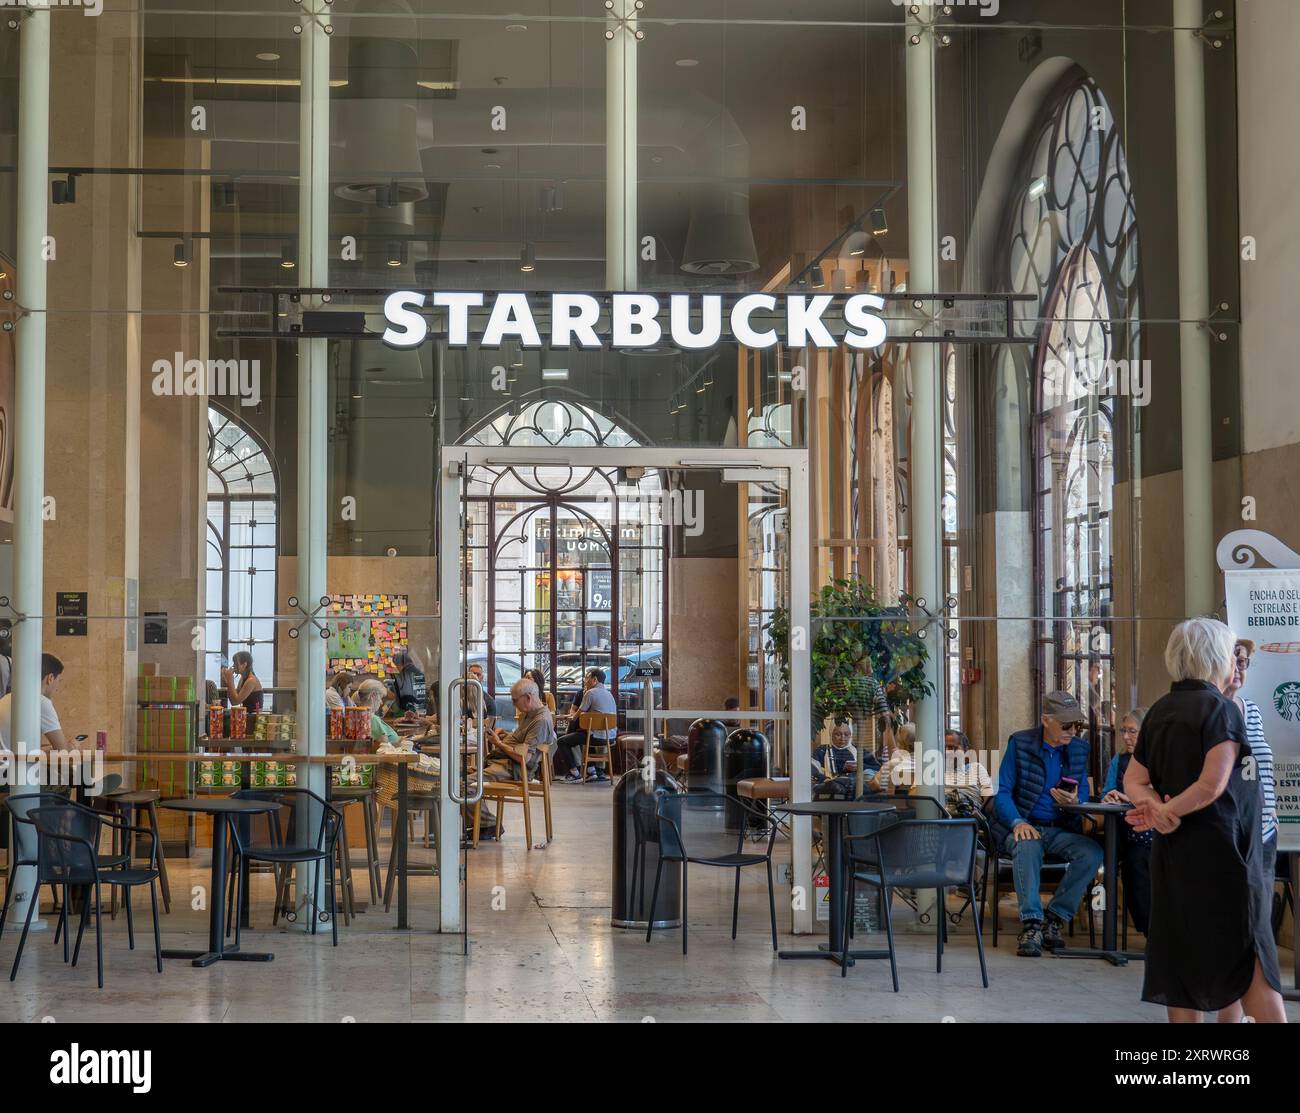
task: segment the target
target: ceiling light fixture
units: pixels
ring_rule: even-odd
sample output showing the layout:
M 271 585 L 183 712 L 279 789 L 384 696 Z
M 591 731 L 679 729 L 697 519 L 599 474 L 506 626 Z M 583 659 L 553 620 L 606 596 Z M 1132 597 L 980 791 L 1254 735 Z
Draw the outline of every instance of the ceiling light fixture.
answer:
M 391 267 L 399 267 L 405 264 L 408 258 L 407 244 L 402 241 L 393 241 L 388 244 L 387 265 Z
M 699 63 L 697 59 L 689 58 L 682 58 L 675 61 L 676 66 L 684 68 L 689 68 L 697 66 Z
M 543 380 L 552 381 L 567 381 L 569 377 L 569 370 L 566 368 L 543 368 L 541 372 L 541 376 Z
M 280 266 L 285 269 L 293 269 L 296 265 L 296 259 L 293 245 L 288 242 L 282 243 Z
M 825 285 L 825 278 L 823 269 L 820 263 L 813 265 L 810 275 L 810 284 L 815 289 L 822 289 Z
M 180 268 L 188 266 L 188 251 L 185 242 L 181 241 L 174 246 L 173 259 L 173 265 Z
M 859 257 L 865 254 L 869 242 L 869 238 L 866 232 L 859 228 L 853 231 L 844 241 L 845 250 L 848 255 L 854 257 Z
M 869 220 L 872 235 L 878 237 L 887 235 L 889 231 L 889 225 L 887 215 L 884 208 L 878 207 L 870 211 Z
M 520 271 L 526 273 L 532 273 L 536 267 L 535 247 L 531 241 L 524 244 L 520 254 Z
M 260 52 L 256 54 L 257 60 L 267 62 L 275 62 L 281 60 L 281 54 L 274 52 L 268 51 L 266 52 Z

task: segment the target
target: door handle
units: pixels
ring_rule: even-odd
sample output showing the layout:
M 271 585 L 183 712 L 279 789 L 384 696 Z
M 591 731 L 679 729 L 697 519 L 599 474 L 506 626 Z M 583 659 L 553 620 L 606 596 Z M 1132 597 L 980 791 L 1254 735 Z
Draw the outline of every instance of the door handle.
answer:
M 467 800 L 457 792 L 460 779 L 461 745 L 464 736 L 452 739 L 449 731 L 442 757 L 442 772 L 447 784 L 448 796 L 452 802 L 463 806 Z M 465 682 L 463 678 L 455 677 L 448 684 L 448 702 L 446 719 L 450 721 L 453 713 L 459 723 L 459 711 L 454 711 L 457 705 L 454 699 L 455 693 L 464 687 Z
M 475 693 L 476 717 L 476 736 L 477 782 L 476 790 L 472 793 L 467 790 L 465 803 L 472 805 L 478 804 L 483 799 L 484 789 L 485 742 L 484 689 L 480 680 L 469 678 L 462 682 L 472 686 Z

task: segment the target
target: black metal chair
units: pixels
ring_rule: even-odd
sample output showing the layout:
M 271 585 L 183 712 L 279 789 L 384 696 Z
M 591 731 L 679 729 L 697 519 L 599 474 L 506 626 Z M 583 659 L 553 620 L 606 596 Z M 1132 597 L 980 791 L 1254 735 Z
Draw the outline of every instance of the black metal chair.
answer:
M 745 851 L 746 828 L 753 829 L 750 824 L 740 823 L 737 830 L 727 831 L 726 806 L 729 800 L 724 792 L 688 792 L 660 795 L 656 813 L 659 840 L 659 859 L 652 895 L 646 938 L 648 943 L 652 935 L 663 868 L 666 862 L 679 862 L 681 871 L 682 921 L 682 951 L 687 954 L 688 897 L 688 864 L 705 865 L 735 870 L 735 881 L 731 938 L 735 940 L 737 932 L 741 869 L 761 864 L 766 865 L 773 950 L 777 949 L 776 915 L 771 856 L 778 826 L 770 816 L 751 807 L 741 798 L 730 799 L 731 807 L 743 806 L 752 819 L 768 829 L 767 848 L 763 853 Z
M 1001 883 L 1004 877 L 1011 880 L 1013 873 L 1013 861 L 996 844 L 987 817 L 981 813 L 974 818 L 979 825 L 980 843 L 986 853 L 979 892 L 979 922 L 982 929 L 989 896 L 989 882 L 992 881 L 992 905 L 993 909 L 992 946 L 998 948 L 1000 915 Z M 1061 879 L 1068 868 L 1068 863 L 1048 857 L 1043 862 L 1040 880 Z M 1090 948 L 1096 948 L 1096 929 L 1088 894 L 1085 890 L 1082 906 L 1087 912 Z M 1074 917 L 1068 924 L 1068 935 L 1074 936 Z
M 849 861 L 849 883 L 842 937 L 849 937 L 856 885 L 859 881 L 882 889 L 892 979 L 895 993 L 899 988 L 892 922 L 892 896 L 895 888 L 935 889 L 940 911 L 944 906 L 946 888 L 964 889 L 974 899 L 977 826 L 973 819 L 912 819 L 884 824 L 872 833 L 845 838 Z M 943 948 L 946 935 L 946 916 L 936 915 L 936 971 L 941 973 Z M 974 922 L 983 986 L 989 985 L 979 922 Z M 841 956 L 841 975 L 846 976 L 850 949 L 846 946 Z
M 61 792 L 36 792 L 19 795 L 9 795 L 3 801 L 8 827 L 8 862 L 6 868 L 6 888 L 3 903 L 0 907 L 0 936 L 2 936 L 6 922 L 18 869 L 22 867 L 37 867 L 35 829 L 30 817 L 30 811 L 42 806 L 60 806 L 70 802 L 69 796 Z M 32 849 L 20 856 L 17 823 L 32 828 Z M 54 907 L 61 911 L 54 941 L 58 942 L 63 923 L 63 910 L 60 904 L 57 886 L 50 884 Z M 33 900 L 39 900 L 39 885 L 33 895 Z
M 73 889 L 82 890 L 81 917 L 71 963 L 76 967 L 87 922 L 94 906 L 98 987 L 104 987 L 101 884 L 121 887 L 128 928 L 129 949 L 134 949 L 134 929 L 130 898 L 131 888 L 148 884 L 152 907 L 156 965 L 159 973 L 163 970 L 156 883 L 158 879 L 156 838 L 150 829 L 112 822 L 95 811 L 66 801 L 59 805 L 34 808 L 27 815 L 37 831 L 37 886 L 48 883 L 62 887 L 64 914 L 66 918 Z M 97 851 L 103 827 L 117 828 L 128 840 L 132 834 L 149 837 L 150 843 L 147 869 L 127 865 L 104 867 Z M 9 980 L 15 980 L 36 903 L 31 900 Z M 65 952 L 70 926 L 65 924 Z
M 321 893 L 322 867 L 328 867 L 325 872 L 329 903 L 328 913 L 315 909 L 312 917 L 311 934 L 316 934 L 319 920 L 327 914 L 331 924 L 333 946 L 338 946 L 336 883 L 334 864 L 337 841 L 343 820 L 341 811 L 321 796 L 305 788 L 242 789 L 236 796 L 242 799 L 259 799 L 277 802 L 291 810 L 287 832 L 280 833 L 278 818 L 272 818 L 272 843 L 263 845 L 245 844 L 236 824 L 230 824 L 238 863 L 237 906 L 234 910 L 235 945 L 239 946 L 242 908 L 238 906 L 247 887 L 247 875 L 251 862 L 262 862 L 272 865 L 277 871 L 277 910 L 289 868 L 315 865 L 314 894 Z M 314 806 L 320 809 L 319 824 L 313 824 L 309 817 Z

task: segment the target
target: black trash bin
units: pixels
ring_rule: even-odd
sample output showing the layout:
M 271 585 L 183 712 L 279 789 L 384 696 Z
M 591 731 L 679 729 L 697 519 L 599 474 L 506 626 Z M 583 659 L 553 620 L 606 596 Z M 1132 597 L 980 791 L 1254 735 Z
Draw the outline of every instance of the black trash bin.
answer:
M 723 754 L 727 736 L 727 725 L 722 721 L 710 719 L 697 719 L 690 725 L 688 736 L 688 771 L 687 790 L 693 792 L 707 792 L 722 795 L 725 790 L 725 780 Z
M 755 810 L 766 813 L 766 801 L 741 801 L 737 787 L 741 780 L 767 777 L 769 773 L 769 742 L 762 732 L 746 728 L 738 728 L 730 733 L 725 742 L 723 754 L 726 797 L 726 830 L 739 831 L 745 826 L 763 827 L 763 820 L 754 814 Z
M 656 810 L 659 798 L 682 791 L 680 785 L 664 771 L 657 770 L 653 782 L 647 781 L 640 768 L 635 765 L 617 780 L 613 789 L 612 923 L 613 927 L 645 929 L 659 858 L 659 840 Z M 654 923 L 657 928 L 680 927 L 680 866 L 674 861 L 663 870 L 658 899 L 659 920 Z

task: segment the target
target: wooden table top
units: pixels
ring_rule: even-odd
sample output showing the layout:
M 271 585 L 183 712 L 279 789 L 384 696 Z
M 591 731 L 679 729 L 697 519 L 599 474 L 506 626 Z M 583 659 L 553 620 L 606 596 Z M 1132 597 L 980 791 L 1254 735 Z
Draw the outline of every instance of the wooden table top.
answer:
M 104 762 L 137 762 L 150 761 L 164 763 L 195 763 L 213 761 L 229 761 L 246 763 L 256 761 L 275 761 L 287 764 L 316 764 L 339 765 L 350 759 L 357 765 L 411 764 L 419 761 L 420 755 L 416 753 L 345 754 L 309 755 L 290 753 L 285 754 L 229 753 L 214 754 L 169 752 L 153 753 L 128 753 L 111 751 L 103 755 Z M 84 751 L 87 760 L 93 759 L 94 751 Z

